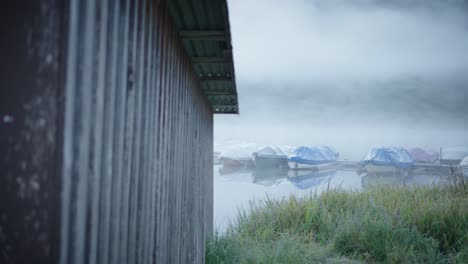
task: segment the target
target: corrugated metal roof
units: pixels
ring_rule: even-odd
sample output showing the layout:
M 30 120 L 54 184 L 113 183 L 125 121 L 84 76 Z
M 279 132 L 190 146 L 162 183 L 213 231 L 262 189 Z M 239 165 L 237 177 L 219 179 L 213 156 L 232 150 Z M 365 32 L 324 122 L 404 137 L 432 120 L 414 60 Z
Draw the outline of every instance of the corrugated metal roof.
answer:
M 228 11 L 226 0 L 170 0 L 169 5 L 170 13 L 178 30 L 186 51 L 191 58 L 194 70 L 201 82 L 201 86 L 210 102 L 214 113 L 239 113 L 237 92 L 236 87 L 229 20 Z

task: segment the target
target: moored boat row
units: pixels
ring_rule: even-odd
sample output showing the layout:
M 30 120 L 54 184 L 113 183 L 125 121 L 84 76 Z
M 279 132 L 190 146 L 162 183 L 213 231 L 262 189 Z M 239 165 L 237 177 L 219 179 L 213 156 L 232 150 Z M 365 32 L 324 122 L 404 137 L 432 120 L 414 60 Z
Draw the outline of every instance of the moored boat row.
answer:
M 228 150 L 219 154 L 219 161 L 225 169 L 238 169 L 254 167 L 261 169 L 317 169 L 323 166 L 327 166 L 336 163 L 339 153 L 331 147 L 327 146 L 315 146 L 311 147 L 303 146 L 294 149 L 289 155 L 279 147 L 275 146 L 264 146 L 251 153 L 252 145 L 242 145 Z
M 219 162 L 223 165 L 221 171 L 228 172 L 246 169 L 269 170 L 273 169 L 280 170 L 311 170 L 322 171 L 332 167 L 339 167 L 346 163 L 348 167 L 352 163 L 357 165 L 350 167 L 357 169 L 362 168 L 371 173 L 396 173 L 422 168 L 426 169 L 443 167 L 461 164 L 463 159 L 468 156 L 468 148 L 447 148 L 439 153 L 418 148 L 412 148 L 408 150 L 401 147 L 381 147 L 371 149 L 360 162 L 338 161 L 339 153 L 333 148 L 329 146 L 301 146 L 294 148 L 290 147 L 264 146 L 259 148 L 254 144 L 239 144 L 217 155 Z M 464 166 L 468 168 L 468 160 Z

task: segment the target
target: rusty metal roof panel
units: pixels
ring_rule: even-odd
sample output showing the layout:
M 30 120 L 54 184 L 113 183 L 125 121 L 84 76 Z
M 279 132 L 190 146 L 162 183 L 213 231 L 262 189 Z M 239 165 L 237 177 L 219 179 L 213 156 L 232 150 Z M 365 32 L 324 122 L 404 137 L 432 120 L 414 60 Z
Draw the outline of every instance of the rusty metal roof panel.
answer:
M 194 71 L 200 80 L 202 88 L 208 98 L 214 113 L 233 113 L 238 114 L 238 100 L 236 87 L 229 20 L 228 10 L 226 0 L 170 0 L 169 3 L 169 10 L 184 46 L 187 54 L 191 57 Z

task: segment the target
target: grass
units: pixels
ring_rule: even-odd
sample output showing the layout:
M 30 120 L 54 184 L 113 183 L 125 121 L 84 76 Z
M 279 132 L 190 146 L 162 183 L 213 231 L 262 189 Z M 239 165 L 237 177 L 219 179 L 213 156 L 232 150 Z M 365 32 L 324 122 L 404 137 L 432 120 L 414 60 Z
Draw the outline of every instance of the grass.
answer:
M 225 234 L 216 234 L 207 246 L 206 263 L 346 263 L 350 262 L 391 263 L 468 263 L 468 193 L 465 187 L 457 180 L 442 186 L 420 187 L 402 187 L 376 186 L 364 191 L 330 190 L 322 194 L 303 198 L 290 197 L 286 199 L 278 200 L 267 199 L 251 203 L 250 208 L 241 211 L 236 221 L 229 226 Z

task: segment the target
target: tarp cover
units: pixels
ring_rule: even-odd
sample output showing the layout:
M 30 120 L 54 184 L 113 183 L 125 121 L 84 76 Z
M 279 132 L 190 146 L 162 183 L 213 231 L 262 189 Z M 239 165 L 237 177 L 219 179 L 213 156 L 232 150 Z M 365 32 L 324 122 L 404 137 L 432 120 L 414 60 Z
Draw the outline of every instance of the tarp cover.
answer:
M 228 159 L 243 160 L 253 160 L 253 155 L 252 157 L 253 152 L 259 147 L 254 143 L 241 143 L 236 145 L 227 147 L 227 149 L 220 154 L 219 159 L 228 158 Z
M 287 156 L 281 149 L 275 146 L 266 146 L 264 147 L 263 147 L 254 152 L 254 156 L 255 155 L 262 157 L 269 157 L 286 158 Z
M 293 152 L 297 147 L 298 146 L 288 145 L 282 145 L 278 147 L 288 156 L 292 154 Z
M 468 168 L 468 156 L 466 156 L 460 163 L 459 165 L 463 167 L 464 167 Z
M 467 156 L 459 163 L 461 164 L 459 164 L 462 170 L 463 175 L 467 177 L 468 177 L 468 156 Z
M 289 161 L 306 164 L 313 165 L 318 165 L 323 164 L 332 163 L 336 162 L 336 154 L 330 148 L 324 147 L 310 147 L 302 146 L 293 151 L 293 152 L 288 158 Z
M 467 156 L 468 156 L 468 147 L 453 147 L 449 148 L 443 148 L 442 150 L 442 154 L 441 159 L 446 160 L 461 160 Z
M 320 146 L 317 148 L 322 149 L 322 150 L 332 154 L 335 158 L 336 159 L 338 159 L 339 155 L 339 152 L 334 148 L 330 146 L 324 145 Z
M 379 148 L 373 148 L 364 158 L 360 163 L 364 165 L 370 164 L 375 165 L 392 166 L 397 167 L 402 169 L 406 169 L 412 167 L 414 162 L 407 150 L 403 148 L 397 147 L 383 147 Z
M 435 151 L 423 150 L 425 149 L 417 148 L 412 148 L 408 150 L 408 151 L 411 157 L 414 161 L 415 162 L 428 163 L 432 163 L 436 162 L 439 158 L 439 153 Z

